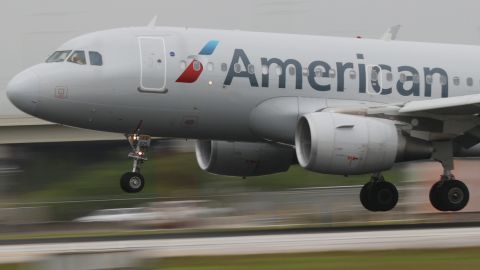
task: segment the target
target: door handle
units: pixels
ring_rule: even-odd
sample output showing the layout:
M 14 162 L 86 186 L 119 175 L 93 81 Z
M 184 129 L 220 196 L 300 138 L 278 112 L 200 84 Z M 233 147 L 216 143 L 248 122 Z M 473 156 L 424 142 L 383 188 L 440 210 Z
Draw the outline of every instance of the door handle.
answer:
M 164 94 L 168 93 L 168 89 L 167 88 L 163 89 L 157 89 L 159 90 L 148 88 L 143 88 L 142 86 L 138 86 L 137 90 L 142 93 L 155 93 Z

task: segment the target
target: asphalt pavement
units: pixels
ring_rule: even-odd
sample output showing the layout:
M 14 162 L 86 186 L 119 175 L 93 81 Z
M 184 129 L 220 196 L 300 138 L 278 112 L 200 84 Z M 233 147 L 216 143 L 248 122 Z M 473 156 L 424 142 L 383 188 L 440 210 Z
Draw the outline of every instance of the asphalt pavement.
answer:
M 182 237 L 158 236 L 149 239 L 145 236 L 135 237 L 126 237 L 89 239 L 61 241 L 27 242 L 13 242 L 0 244 L 0 262 L 11 261 L 21 261 L 40 256 L 57 254 L 119 252 L 128 251 L 137 252 L 148 257 L 202 256 L 217 255 L 236 255 L 280 253 L 375 250 L 410 249 L 425 249 L 475 247 L 480 246 L 480 226 L 451 224 L 450 227 L 437 225 L 409 226 L 374 226 L 357 229 L 334 229 L 286 230 L 274 232 L 259 232 L 223 234 L 186 235 Z

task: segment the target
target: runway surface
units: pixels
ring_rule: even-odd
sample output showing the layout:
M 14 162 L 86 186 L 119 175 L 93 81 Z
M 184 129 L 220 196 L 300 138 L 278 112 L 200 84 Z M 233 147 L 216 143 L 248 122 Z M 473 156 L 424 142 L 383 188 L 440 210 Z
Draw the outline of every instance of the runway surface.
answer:
M 20 261 L 42 255 L 69 253 L 80 253 L 130 251 L 134 251 L 147 257 L 201 256 L 212 255 L 241 255 L 252 254 L 281 253 L 362 250 L 413 249 L 470 247 L 480 246 L 480 227 L 462 227 L 458 228 L 438 228 L 404 229 L 369 231 L 321 232 L 281 234 L 230 236 L 201 237 L 129 240 L 91 241 L 82 242 L 58 243 L 12 244 L 0 245 L 0 261 Z

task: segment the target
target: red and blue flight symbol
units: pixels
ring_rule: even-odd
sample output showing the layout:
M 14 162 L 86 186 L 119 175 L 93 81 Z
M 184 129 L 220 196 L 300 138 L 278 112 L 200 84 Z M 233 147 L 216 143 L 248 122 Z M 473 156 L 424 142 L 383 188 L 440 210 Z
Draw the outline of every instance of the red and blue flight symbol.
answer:
M 202 63 L 199 61 L 194 59 L 176 81 L 178 83 L 192 83 L 198 80 L 204 69 Z M 205 55 L 203 56 L 212 55 L 219 43 L 219 41 L 217 40 L 210 40 L 201 50 L 198 55 Z

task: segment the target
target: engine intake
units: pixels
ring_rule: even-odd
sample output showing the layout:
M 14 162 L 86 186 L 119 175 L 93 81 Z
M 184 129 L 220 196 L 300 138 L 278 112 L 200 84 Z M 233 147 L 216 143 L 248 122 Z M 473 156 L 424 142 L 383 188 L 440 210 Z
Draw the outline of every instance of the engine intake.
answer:
M 397 162 L 425 159 L 430 158 L 433 152 L 432 143 L 401 134 L 397 128 L 394 121 L 382 119 L 327 112 L 319 112 L 306 115 L 300 118 L 296 129 L 295 140 L 296 151 L 299 164 L 306 169 L 322 173 L 345 175 L 350 175 L 379 172 L 389 169 Z

